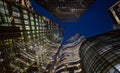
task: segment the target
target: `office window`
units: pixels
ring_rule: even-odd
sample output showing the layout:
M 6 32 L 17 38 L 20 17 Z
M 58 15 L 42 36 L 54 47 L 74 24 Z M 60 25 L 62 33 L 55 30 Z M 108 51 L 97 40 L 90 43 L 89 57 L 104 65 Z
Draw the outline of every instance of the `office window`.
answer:
M 30 20 L 33 21 L 34 20 L 33 15 L 34 14 L 30 13 Z
M 29 22 L 28 20 L 24 20 L 24 24 L 27 24 L 28 26 Z
M 34 21 L 31 21 L 31 25 L 34 25 Z
M 39 23 L 41 23 L 41 16 L 39 16 Z
M 4 1 L 4 5 L 3 6 L 3 1 L 0 1 L 0 24 L 1 22 L 0 26 L 8 26 L 10 21 L 9 18 L 10 20 L 9 16 L 8 7 L 7 9 L 7 5 Z
M 14 6 L 12 6 L 13 13 L 12 11 L 12 13 L 14 17 L 20 17 L 20 13 L 18 8 Z
M 32 30 L 35 30 L 35 26 L 32 26 Z
M 0 1 L 0 13 L 4 14 L 8 14 L 7 3 L 6 5 L 5 1 L 3 6 L 3 1 Z
M 15 18 L 14 21 L 15 23 L 20 24 L 22 23 L 21 19 L 19 19 Z
M 24 19 L 28 19 L 28 14 L 25 14 L 23 15 Z
M 26 31 L 27 30 L 30 30 L 30 27 L 29 26 L 25 26 Z

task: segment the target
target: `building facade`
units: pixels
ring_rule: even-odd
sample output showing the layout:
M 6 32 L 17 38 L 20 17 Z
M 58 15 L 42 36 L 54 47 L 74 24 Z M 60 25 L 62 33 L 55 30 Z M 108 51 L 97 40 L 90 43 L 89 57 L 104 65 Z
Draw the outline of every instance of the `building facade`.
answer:
M 69 22 L 74 21 L 78 21 L 80 16 L 83 16 L 81 15 L 85 13 L 84 12 L 97 0 L 34 0 L 50 12 L 56 17 L 61 20 L 64 21 L 71 21 Z
M 113 5 L 109 8 L 111 14 L 115 22 L 115 25 L 114 23 L 113 29 L 120 29 L 120 0 L 118 1 Z
M 120 30 L 116 30 L 103 34 L 87 39 L 81 46 L 80 49 L 80 55 L 82 62 L 84 66 L 85 73 L 120 73 Z
M 52 66 L 54 66 L 52 70 L 51 68 L 51 73 L 83 73 L 83 70 L 81 66 L 81 58 L 79 56 L 79 48 L 84 40 L 85 40 L 85 37 L 81 35 L 77 34 L 76 35 L 67 40 L 68 41 L 64 44 L 60 46 L 62 47 L 60 47 L 58 53 L 56 55 L 56 61 L 54 61 L 54 65 Z
M 61 43 L 62 35 L 61 26 L 48 18 L 37 13 L 32 10 L 32 7 L 29 0 L 0 0 L 0 68 L 1 66 L 0 71 L 3 73 L 16 73 L 20 72 L 21 73 L 26 72 L 30 73 L 29 72 L 31 68 L 37 70 L 35 69 L 41 68 L 40 70 L 44 71 L 47 64 L 52 60 L 48 58 L 51 58 L 52 56 L 49 51 L 52 47 L 55 51 L 59 47 Z M 49 38 L 50 37 L 52 38 Z

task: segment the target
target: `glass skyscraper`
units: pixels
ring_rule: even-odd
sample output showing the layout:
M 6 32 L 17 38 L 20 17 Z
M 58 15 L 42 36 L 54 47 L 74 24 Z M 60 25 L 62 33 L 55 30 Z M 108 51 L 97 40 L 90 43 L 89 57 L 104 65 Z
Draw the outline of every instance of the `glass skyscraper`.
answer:
M 87 39 L 81 46 L 80 49 L 80 55 L 82 62 L 84 66 L 84 69 L 86 73 L 120 73 L 120 30 L 116 30 L 103 34 Z
M 61 31 L 62 26 L 61 26 L 55 22 L 48 18 L 40 14 L 36 13 L 33 9 L 29 0 L 0 0 L 0 72 L 5 73 L 20 73 L 27 72 L 31 71 L 31 72 L 39 68 L 43 68 L 39 71 L 45 71 L 45 69 L 47 65 L 52 60 L 51 58 L 54 54 L 59 46 L 60 46 L 62 37 L 62 29 Z M 53 52 L 52 50 L 52 55 L 50 50 L 51 48 L 55 50 Z

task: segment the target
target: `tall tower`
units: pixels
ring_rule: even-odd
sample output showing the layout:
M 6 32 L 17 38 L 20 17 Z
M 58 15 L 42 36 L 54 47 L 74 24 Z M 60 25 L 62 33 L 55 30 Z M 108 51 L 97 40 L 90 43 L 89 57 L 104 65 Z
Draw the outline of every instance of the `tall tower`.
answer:
M 78 21 L 80 16 L 81 16 L 86 12 L 84 11 L 88 11 L 86 10 L 97 0 L 35 0 L 36 2 L 42 6 L 47 10 L 52 13 L 55 17 L 62 21 L 71 21 L 69 22 L 74 21 Z
M 80 48 L 80 52 L 81 60 L 84 66 L 85 73 L 120 73 L 120 30 L 116 30 L 103 34 L 87 39 L 85 42 L 84 41 Z
M 37 13 L 30 8 L 31 5 L 30 0 L 0 0 L 0 72 L 3 73 L 31 73 L 35 67 L 36 70 L 38 70 L 39 65 L 40 67 L 40 71 L 46 71 L 45 70 L 45 68 L 49 62 L 49 61 L 53 60 L 52 55 L 54 55 L 54 54 L 61 43 L 62 36 L 61 31 L 62 26 L 61 26 L 48 18 L 42 15 Z M 53 50 L 51 55 L 51 47 L 54 51 L 53 53 Z M 42 73 L 44 72 L 40 72 Z
M 120 0 L 119 1 L 114 4 L 114 5 L 110 7 L 110 11 L 114 19 L 115 23 L 115 26 L 114 24 L 113 29 L 120 29 Z
M 56 64 L 54 64 L 55 66 L 54 65 L 55 69 L 55 73 L 84 73 L 82 68 L 81 59 L 79 56 L 79 48 L 81 45 L 83 41 L 84 43 L 85 37 L 84 36 L 77 34 L 76 35 L 67 40 L 68 41 L 59 48 L 60 49 L 57 55 L 56 60 Z M 51 70 L 53 70 L 52 68 Z

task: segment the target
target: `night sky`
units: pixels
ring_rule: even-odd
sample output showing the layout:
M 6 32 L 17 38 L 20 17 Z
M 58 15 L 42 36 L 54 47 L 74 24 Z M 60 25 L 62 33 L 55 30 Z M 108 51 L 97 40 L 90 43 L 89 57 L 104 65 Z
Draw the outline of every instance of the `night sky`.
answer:
M 110 7 L 111 6 L 116 2 L 119 0 L 96 0 L 96 1 L 84 14 L 80 17 L 79 21 L 73 22 L 63 22 L 54 17 L 52 14 L 43 8 L 33 0 L 30 0 L 33 2 L 31 2 L 33 7 L 35 11 L 47 17 L 56 22 L 64 27 L 64 36 L 63 43 L 68 39 L 73 36 L 77 33 L 78 33 L 85 36 L 87 38 L 100 34 L 113 30 L 113 26 L 114 24 L 112 16 L 110 14 L 109 10 L 108 10 Z

